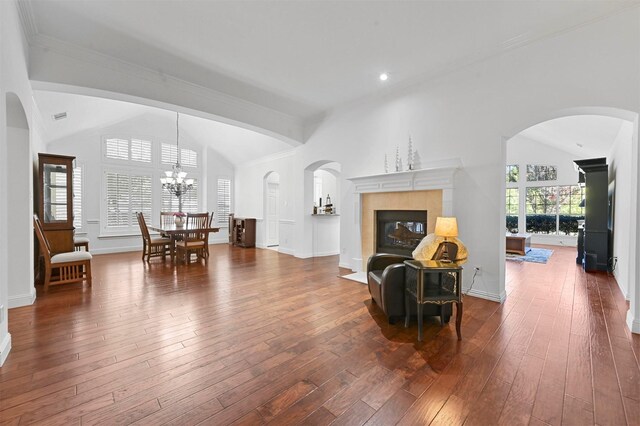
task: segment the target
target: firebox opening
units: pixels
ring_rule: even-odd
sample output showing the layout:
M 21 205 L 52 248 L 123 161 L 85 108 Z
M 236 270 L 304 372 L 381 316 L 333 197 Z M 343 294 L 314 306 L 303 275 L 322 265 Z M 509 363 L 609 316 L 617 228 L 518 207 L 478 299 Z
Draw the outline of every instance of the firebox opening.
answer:
M 418 211 L 414 210 L 375 210 L 376 224 L 376 253 L 387 253 L 411 256 L 411 254 L 420 242 L 427 234 L 427 210 L 422 210 Z

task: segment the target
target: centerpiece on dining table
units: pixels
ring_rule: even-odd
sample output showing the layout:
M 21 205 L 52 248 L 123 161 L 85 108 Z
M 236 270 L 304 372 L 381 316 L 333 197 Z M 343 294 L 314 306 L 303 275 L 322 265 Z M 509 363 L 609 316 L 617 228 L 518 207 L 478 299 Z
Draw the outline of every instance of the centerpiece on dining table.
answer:
M 187 214 L 183 212 L 178 212 L 174 213 L 174 222 L 177 227 L 181 227 L 185 225 Z

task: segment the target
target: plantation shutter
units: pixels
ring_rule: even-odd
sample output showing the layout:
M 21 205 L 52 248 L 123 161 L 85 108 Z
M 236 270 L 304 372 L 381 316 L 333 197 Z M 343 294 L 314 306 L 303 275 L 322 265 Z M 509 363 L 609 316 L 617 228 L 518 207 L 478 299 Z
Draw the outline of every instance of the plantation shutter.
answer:
M 82 167 L 77 166 L 73 170 L 73 224 L 76 230 L 82 228 Z
M 148 175 L 132 175 L 130 179 L 130 222 L 132 227 L 136 222 L 135 212 L 142 212 L 145 218 L 145 221 L 150 222 L 152 214 L 152 178 Z
M 131 139 L 131 160 L 140 162 L 151 163 L 151 143 L 150 141 L 135 139 Z
M 181 165 L 185 167 L 197 167 L 197 152 L 190 149 L 181 149 Z
M 194 179 L 193 188 L 186 193 L 182 195 L 183 207 L 182 211 L 186 213 L 195 213 L 199 211 L 198 196 L 198 179 Z M 178 197 L 166 190 L 162 190 L 162 211 L 170 211 L 177 212 L 179 209 L 179 204 Z
M 217 181 L 217 210 L 216 215 L 218 224 L 227 224 L 231 208 L 231 182 L 229 179 L 219 178 Z
M 193 188 L 186 193 L 182 196 L 183 206 L 183 212 L 190 213 L 197 213 L 199 209 L 198 206 L 198 180 L 194 178 Z M 175 197 L 177 201 L 177 197 Z
M 137 230 L 138 226 L 135 216 L 135 212 L 142 212 L 148 222 L 151 220 L 152 212 L 152 176 L 149 174 L 133 173 L 129 173 L 125 171 L 105 171 L 107 212 L 106 217 L 106 228 L 117 228 L 121 230 Z
M 175 145 L 165 144 L 167 143 L 161 143 L 161 164 L 169 164 L 174 165 L 177 161 L 177 149 Z
M 129 227 L 129 192 L 130 182 L 129 175 L 115 172 L 105 172 L 106 186 L 106 199 L 107 205 L 106 228 Z
M 111 159 L 128 160 L 129 158 L 129 141 L 125 139 L 115 138 L 106 138 L 105 143 L 106 152 L 105 154 L 107 158 Z

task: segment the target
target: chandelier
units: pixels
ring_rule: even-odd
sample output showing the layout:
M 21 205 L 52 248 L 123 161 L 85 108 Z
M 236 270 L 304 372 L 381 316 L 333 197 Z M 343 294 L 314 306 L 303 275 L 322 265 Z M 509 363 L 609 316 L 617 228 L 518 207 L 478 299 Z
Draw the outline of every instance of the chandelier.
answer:
M 176 158 L 176 162 L 172 167 L 172 171 L 165 171 L 166 176 L 161 178 L 162 187 L 178 198 L 179 207 L 179 211 L 182 212 L 182 195 L 193 188 L 194 179 L 185 179 L 187 174 L 182 169 L 180 162 L 179 135 L 179 113 L 176 113 L 176 145 L 177 151 Z

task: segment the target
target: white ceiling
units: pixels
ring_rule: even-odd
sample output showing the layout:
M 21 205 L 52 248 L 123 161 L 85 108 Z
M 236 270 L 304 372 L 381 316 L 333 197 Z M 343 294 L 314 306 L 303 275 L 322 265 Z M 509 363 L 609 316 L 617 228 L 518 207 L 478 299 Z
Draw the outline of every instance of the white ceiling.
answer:
M 59 40 L 72 46 L 88 49 L 198 85 L 215 89 L 249 102 L 304 119 L 349 102 L 432 76 L 618 11 L 638 1 L 609 0 L 541 1 L 516 0 L 500 1 L 301 1 L 90 0 L 20 0 L 29 7 L 33 36 Z M 173 121 L 173 112 L 117 101 L 39 91 L 36 100 L 44 116 L 49 138 L 53 140 L 84 130 L 108 126 L 140 114 L 151 113 Z M 616 119 L 571 117 L 541 124 L 522 132 L 528 137 L 584 156 L 605 154 L 621 124 Z M 235 165 L 289 149 L 288 145 L 273 138 L 225 124 L 184 115 L 182 124 L 186 133 L 223 154 Z M 70 117 L 57 123 L 50 120 L 50 115 L 67 110 Z M 391 76 L 387 82 L 379 82 L 378 75 L 384 71 Z
M 43 123 L 49 140 L 61 139 L 82 131 L 99 129 L 119 123 L 141 115 L 150 115 L 167 122 L 167 128 L 175 128 L 175 112 L 120 101 L 55 92 L 34 91 L 34 99 L 43 117 Z M 180 132 L 187 135 L 205 147 L 210 147 L 236 165 L 252 161 L 265 156 L 292 149 L 290 145 L 277 139 L 249 130 L 226 124 L 184 114 L 180 114 Z M 67 112 L 67 118 L 57 121 L 52 120 L 52 116 L 60 112 Z M 175 140 L 175 131 L 165 136 L 170 140 Z
M 636 2 L 611 0 L 539 1 L 512 0 L 504 1 L 211 1 L 30 0 L 36 33 L 83 47 L 204 86 L 218 84 L 216 88 L 234 96 L 297 116 L 308 117 L 350 101 L 374 94 L 388 87 L 417 80 L 593 20 Z M 384 70 L 391 76 L 386 83 L 380 82 L 377 77 Z
M 570 153 L 579 158 L 606 157 L 609 153 L 617 136 L 623 125 L 631 125 L 631 123 L 621 119 L 603 116 L 591 115 L 582 115 L 558 118 L 538 124 L 520 132 L 522 136 Z

